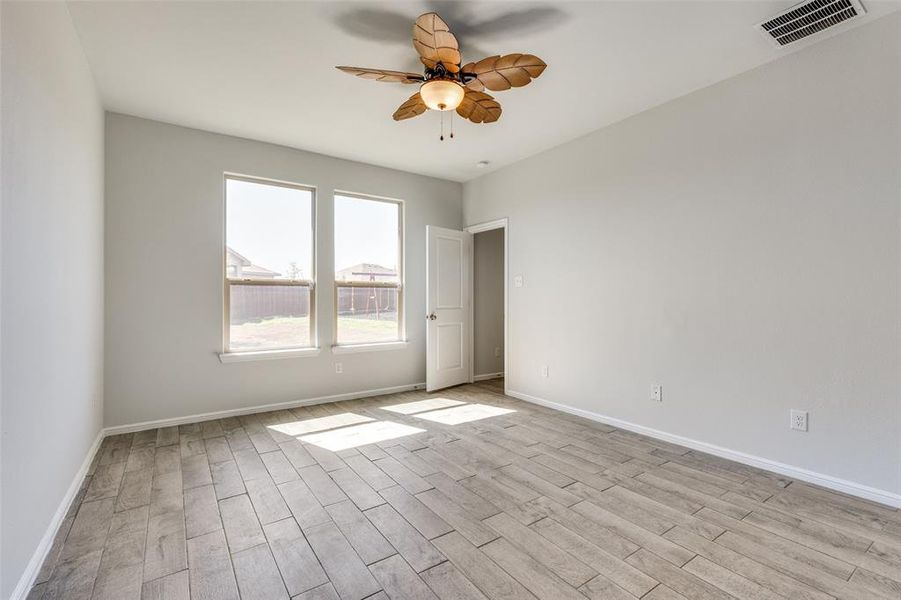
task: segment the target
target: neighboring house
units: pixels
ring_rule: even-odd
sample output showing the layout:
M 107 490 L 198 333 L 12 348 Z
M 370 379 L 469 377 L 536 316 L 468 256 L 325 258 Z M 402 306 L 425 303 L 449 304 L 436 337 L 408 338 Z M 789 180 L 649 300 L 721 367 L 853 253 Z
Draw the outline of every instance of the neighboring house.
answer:
M 234 250 L 230 247 L 226 247 L 226 274 L 228 278 L 245 279 L 273 279 L 278 277 L 282 274 L 257 265 L 252 264 L 250 260 Z
M 389 281 L 397 276 L 397 270 L 372 263 L 359 263 L 357 264 L 337 271 L 335 277 L 336 281 Z

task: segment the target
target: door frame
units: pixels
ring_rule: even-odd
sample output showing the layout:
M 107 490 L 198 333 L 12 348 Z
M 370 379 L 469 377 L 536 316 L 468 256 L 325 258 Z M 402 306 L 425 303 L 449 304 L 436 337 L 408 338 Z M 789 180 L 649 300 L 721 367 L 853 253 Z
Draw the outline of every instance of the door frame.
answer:
M 464 231 L 474 235 L 478 233 L 502 228 L 504 232 L 504 300 L 503 304 L 504 312 L 504 393 L 507 394 L 508 384 L 510 347 L 509 340 L 509 296 L 508 292 L 509 274 L 509 224 L 507 217 L 480 223 L 465 227 Z M 469 333 L 470 354 L 469 367 L 469 382 L 474 383 L 474 268 L 475 246 L 473 239 L 473 250 L 470 255 L 469 275 L 470 279 L 469 292 L 470 314 Z

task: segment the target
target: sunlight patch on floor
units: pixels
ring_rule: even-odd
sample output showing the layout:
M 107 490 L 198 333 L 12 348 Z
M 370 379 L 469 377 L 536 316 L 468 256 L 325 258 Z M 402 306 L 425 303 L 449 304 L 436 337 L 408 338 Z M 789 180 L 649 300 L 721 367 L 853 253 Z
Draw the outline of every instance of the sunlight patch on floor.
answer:
M 401 414 L 407 415 L 432 410 L 462 405 L 465 402 L 443 398 L 432 398 L 423 400 L 381 407 L 381 409 Z
M 346 449 L 425 432 L 426 430 L 417 428 L 402 424 L 389 421 L 377 421 L 303 436 L 298 439 L 304 442 L 309 443 L 334 452 Z
M 454 425 L 512 413 L 516 412 L 515 410 L 481 404 L 465 404 L 461 406 L 414 415 L 417 418 L 424 419 L 448 425 Z
M 270 428 L 286 435 L 296 436 L 363 423 L 374 421 L 372 418 L 352 413 L 343 413 L 340 414 L 268 426 Z

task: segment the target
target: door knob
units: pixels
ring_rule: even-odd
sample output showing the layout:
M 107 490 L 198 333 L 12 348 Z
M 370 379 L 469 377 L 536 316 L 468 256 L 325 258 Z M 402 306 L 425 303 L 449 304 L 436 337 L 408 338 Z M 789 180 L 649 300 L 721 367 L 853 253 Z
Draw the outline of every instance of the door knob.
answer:
M 428 314 L 426 318 L 433 321 L 437 319 L 437 315 L 434 313 Z

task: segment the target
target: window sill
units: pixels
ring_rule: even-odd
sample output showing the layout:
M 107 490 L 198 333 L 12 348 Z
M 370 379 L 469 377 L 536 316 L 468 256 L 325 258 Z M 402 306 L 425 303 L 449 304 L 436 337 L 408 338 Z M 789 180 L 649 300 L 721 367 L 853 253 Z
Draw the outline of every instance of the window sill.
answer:
M 409 342 L 403 341 L 396 341 L 394 342 L 387 342 L 363 344 L 345 345 L 338 345 L 332 346 L 332 354 L 345 354 L 366 352 L 398 350 L 406 348 Z
M 300 348 L 298 349 L 272 350 L 263 351 L 241 352 L 227 352 L 219 353 L 219 358 L 221 363 L 248 362 L 252 361 L 285 359 L 317 356 L 321 353 L 319 348 Z

